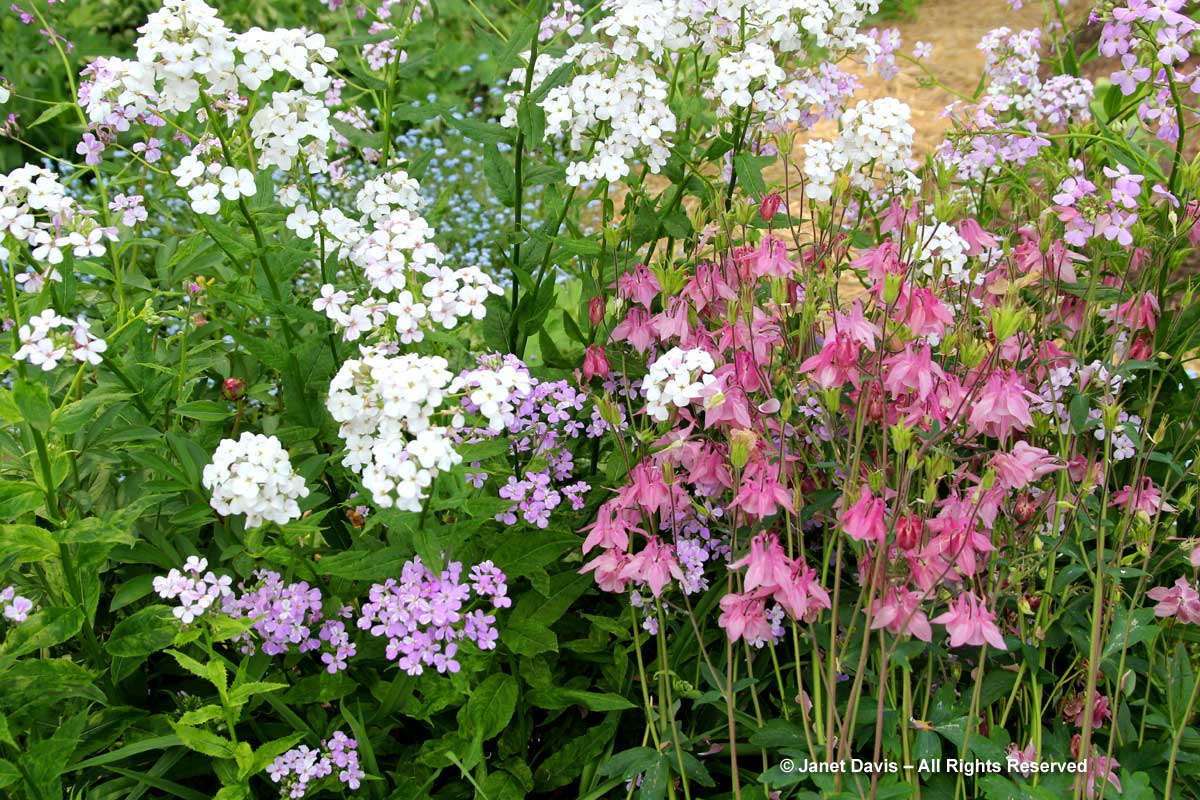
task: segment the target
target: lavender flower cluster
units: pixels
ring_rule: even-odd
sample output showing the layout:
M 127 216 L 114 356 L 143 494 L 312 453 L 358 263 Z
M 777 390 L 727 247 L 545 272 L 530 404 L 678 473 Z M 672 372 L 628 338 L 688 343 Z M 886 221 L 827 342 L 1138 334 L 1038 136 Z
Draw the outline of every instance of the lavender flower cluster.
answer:
M 304 798 L 311 784 L 328 776 L 338 769 L 337 779 L 353 791 L 359 788 L 365 773 L 360 767 L 356 740 L 349 738 L 338 729 L 328 740 L 322 742 L 321 749 L 314 750 L 304 745 L 294 748 L 279 756 L 270 764 L 267 770 L 271 780 L 280 785 L 282 797 Z
M 481 650 L 494 649 L 498 638 L 494 616 L 478 608 L 466 610 L 474 592 L 476 599 L 490 598 L 493 609 L 511 607 L 511 600 L 507 595 L 506 577 L 490 560 L 471 567 L 467 582 L 463 582 L 463 566 L 461 562 L 450 562 L 440 574 L 435 574 L 416 557 L 403 566 L 399 582 L 394 579 L 372 586 L 357 626 L 374 636 L 388 638 L 387 658 L 394 661 L 410 675 L 421 675 L 427 667 L 433 667 L 440 673 L 460 671 L 460 664 L 455 658 L 461 641 L 470 640 Z
M 16 594 L 15 586 L 9 586 L 0 591 L 0 608 L 3 618 L 12 624 L 19 624 L 25 621 L 33 608 L 32 600 Z
M 570 482 L 574 472 L 574 458 L 567 441 L 599 437 L 603 430 L 580 421 L 587 399 L 586 393 L 578 391 L 566 381 L 542 382 L 530 375 L 527 366 L 514 355 L 487 355 L 479 359 L 481 365 L 501 363 L 525 374 L 529 378 L 511 393 L 503 405 L 512 413 L 506 431 L 510 441 L 510 453 L 526 466 L 507 478 L 507 483 L 499 489 L 498 496 L 513 502 L 508 509 L 496 515 L 496 520 L 512 526 L 520 519 L 543 529 L 549 525 L 551 513 L 565 501 L 575 510 L 582 510 L 590 485 L 583 481 Z M 482 487 L 487 474 L 473 471 L 467 478 L 478 488 Z M 469 412 L 476 413 L 469 401 L 464 401 Z M 493 436 L 494 432 L 479 431 L 481 435 Z
M 293 650 L 302 653 L 323 649 L 321 659 L 330 675 L 346 668 L 348 659 L 356 654 L 356 645 L 350 641 L 345 624 L 340 619 L 324 617 L 321 591 L 305 582 L 285 584 L 279 574 L 273 571 L 261 570 L 255 573 L 261 582 L 254 590 L 245 592 L 236 598 L 227 598 L 223 610 L 233 618 L 255 619 L 252 629 L 262 641 L 261 650 L 268 655 L 283 655 Z M 255 649 L 254 637 L 248 631 L 240 637 L 243 653 L 253 653 Z M 350 606 L 338 609 L 337 615 L 349 619 L 354 612 Z
M 213 571 L 207 571 L 208 565 L 207 559 L 189 556 L 181 570 L 172 568 L 167 575 L 155 577 L 152 584 L 156 593 L 164 599 L 179 599 L 179 605 L 173 609 L 173 615 L 186 625 L 204 614 L 215 605 L 220 608 L 218 601 L 230 596 L 232 579 L 228 576 L 217 576 Z

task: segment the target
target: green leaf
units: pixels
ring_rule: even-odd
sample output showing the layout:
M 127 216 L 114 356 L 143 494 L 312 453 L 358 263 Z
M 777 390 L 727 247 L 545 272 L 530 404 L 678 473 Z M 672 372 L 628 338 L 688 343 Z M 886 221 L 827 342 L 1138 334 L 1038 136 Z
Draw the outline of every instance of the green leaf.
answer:
M 51 405 L 46 387 L 40 383 L 28 380 L 24 378 L 18 378 L 14 384 L 13 393 L 13 399 L 20 412 L 23 419 L 39 431 L 45 431 L 50 428 L 53 409 Z
M 47 608 L 29 617 L 20 625 L 10 630 L 4 644 L 4 655 L 16 657 L 44 648 L 49 648 L 73 638 L 81 630 L 84 619 L 83 612 L 76 608 Z
M 198 214 L 195 217 L 211 238 L 231 260 L 234 267 L 244 271 L 248 268 L 249 262 L 255 251 L 256 247 L 252 239 L 229 226 L 208 215 Z
M 0 525 L 0 561 L 12 558 L 16 564 L 34 563 L 57 557 L 60 552 L 51 532 L 33 525 L 21 524 Z
M 174 413 L 181 416 L 202 421 L 215 422 L 223 421 L 233 415 L 233 411 L 228 408 L 227 404 L 221 402 L 200 400 L 186 403 L 175 408 Z
M 131 658 L 141 657 L 160 650 L 164 650 L 172 644 L 178 629 L 178 623 L 170 608 L 164 605 L 151 605 L 118 622 L 104 648 L 113 656 Z
M 178 723 L 182 725 L 191 726 L 198 726 L 211 721 L 222 719 L 224 713 L 222 707 L 218 705 L 210 704 L 202 707 L 185 713 L 179 718 Z
M 236 685 L 229 691 L 229 702 L 234 705 L 240 705 L 257 695 L 279 691 L 288 688 L 288 684 L 273 682 L 249 682 L 244 684 Z
M 615 711 L 635 708 L 635 705 L 620 695 L 613 693 L 602 693 L 552 687 L 544 687 L 528 691 L 524 698 L 531 704 L 544 709 L 556 710 L 575 705 L 580 705 L 592 711 Z
M 652 748 L 646 747 L 637 747 L 617 753 L 600 767 L 597 771 L 598 775 L 618 777 L 624 780 L 630 780 L 643 773 L 652 767 L 659 761 L 661 754 Z
M 734 164 L 738 181 L 741 183 L 746 193 L 753 199 L 759 199 L 766 194 L 766 186 L 762 177 L 763 168 L 773 163 L 776 158 L 767 156 L 759 156 L 743 153 L 734 157 Z
M 67 101 L 63 101 L 54 104 L 45 109 L 28 127 L 31 128 L 37 127 L 45 123 L 74 108 L 75 104 Z
M 502 673 L 496 673 L 489 676 L 472 692 L 470 698 L 461 711 L 460 723 L 468 735 L 478 734 L 485 741 L 497 736 L 508 724 L 515 710 L 518 688 L 516 680 L 510 675 Z
M 176 723 L 171 723 L 182 744 L 192 750 L 216 758 L 234 758 L 234 747 L 229 740 L 202 729 Z
M 514 132 L 495 124 L 483 122 L 464 115 L 459 118 L 447 113 L 443 115 L 443 119 L 449 127 L 459 130 L 463 135 L 472 140 L 485 144 L 512 143 L 514 139 Z
M 0 518 L 7 519 L 15 519 L 40 508 L 44 505 L 45 497 L 41 488 L 36 483 L 12 480 L 0 483 Z
M 583 540 L 579 536 L 569 533 L 550 530 L 543 530 L 524 535 L 511 534 L 490 554 L 493 562 L 510 578 L 522 577 L 557 561 L 563 553 L 574 547 L 579 547 Z
M 9 761 L 4 759 L 0 759 L 0 788 L 14 784 L 21 780 L 20 774 L 16 765 Z
M 511 652 L 515 654 L 531 656 L 546 652 L 557 652 L 557 637 L 548 627 L 540 623 L 524 620 L 514 620 L 505 627 L 501 639 Z
M 1072 429 L 1077 433 L 1082 433 L 1088 421 L 1089 408 L 1088 397 L 1082 394 L 1077 394 L 1071 400 L 1069 404 L 1069 413 Z
M 512 165 L 500 152 L 496 144 L 487 144 L 484 148 L 484 159 L 483 170 L 489 185 L 499 201 L 505 206 L 512 207 L 516 200 L 515 179 Z

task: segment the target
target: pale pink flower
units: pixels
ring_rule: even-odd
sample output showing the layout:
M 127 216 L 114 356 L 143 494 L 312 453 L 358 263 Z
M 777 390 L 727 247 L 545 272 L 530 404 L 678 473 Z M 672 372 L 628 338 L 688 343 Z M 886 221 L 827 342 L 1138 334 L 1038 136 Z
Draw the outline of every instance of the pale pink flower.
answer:
M 894 354 L 884 360 L 884 386 L 894 399 L 905 397 L 909 391 L 915 391 L 918 401 L 924 401 L 933 391 L 936 383 L 944 378 L 944 373 L 941 367 L 932 361 L 930 348 L 927 344 L 919 346 L 914 353 L 912 342 L 906 344 L 903 352 Z
M 930 643 L 932 636 L 932 631 L 926 614 L 920 610 L 921 592 L 893 587 L 889 587 L 885 596 L 881 599 L 874 600 L 871 607 L 872 620 L 871 629 L 885 628 L 894 635 L 899 636 L 907 633 L 920 640 Z
M 950 646 L 957 648 L 965 645 L 974 646 L 989 644 L 999 650 L 1007 650 L 1006 645 L 999 629 L 995 624 L 995 614 L 987 609 L 973 593 L 967 592 L 960 595 L 951 603 L 950 610 L 932 620 L 935 623 L 944 624 L 950 636 Z
M 1010 453 L 999 452 L 992 458 L 990 463 L 996 470 L 996 486 L 1002 489 L 1020 489 L 1054 471 L 1064 469 L 1065 465 L 1043 448 L 1033 447 L 1023 440 L 1017 442 Z
M 683 581 L 684 575 L 674 555 L 674 546 L 664 545 L 659 537 L 653 536 L 648 538 L 646 545 L 641 551 L 631 557 L 620 573 L 621 578 L 631 579 L 636 582 L 648 586 L 654 597 L 660 597 L 664 588 L 670 583 L 672 578 Z
M 751 539 L 750 550 L 745 556 L 729 565 L 731 569 L 739 569 L 745 567 L 744 589 L 753 590 L 761 587 L 773 592 L 778 587 L 788 583 L 792 564 L 780 544 L 775 533 L 760 533 Z
M 997 371 L 992 373 L 970 410 L 968 419 L 970 426 L 974 431 L 1005 440 L 1012 430 L 1022 431 L 1033 425 L 1033 420 L 1030 411 L 1030 401 L 1040 401 L 1039 397 L 1029 391 L 1020 377 L 1013 371 Z
M 840 521 L 845 532 L 852 538 L 858 541 L 869 541 L 882 542 L 886 538 L 887 530 L 884 520 L 886 505 L 882 498 L 875 498 L 868 487 L 863 487 L 862 492 L 856 502 L 848 508 L 843 507 L 847 496 L 842 497 L 843 509 Z
M 1177 579 L 1173 587 L 1155 587 L 1146 594 L 1149 599 L 1156 601 L 1155 614 L 1158 617 L 1176 616 L 1183 624 L 1200 624 L 1200 594 L 1193 585 L 1182 577 Z
M 1159 490 L 1155 487 L 1151 478 L 1146 476 L 1141 479 L 1136 489 L 1129 485 L 1113 493 L 1113 498 L 1109 505 L 1123 507 L 1130 512 L 1140 512 L 1152 517 L 1159 512 L 1169 513 L 1175 510 L 1172 506 L 1164 501 Z
M 599 588 L 604 591 L 614 593 L 622 593 L 627 589 L 628 579 L 621 576 L 631 557 L 627 555 L 614 549 L 604 551 L 596 558 L 586 564 L 579 571 L 580 575 L 594 571 L 596 581 Z
M 813 621 L 822 609 L 829 609 L 831 605 L 829 595 L 818 581 L 816 571 L 808 566 L 803 560 L 798 558 L 792 562 L 791 571 L 787 581 L 774 594 L 775 600 L 795 619 L 809 621 Z
M 772 640 L 771 625 L 766 615 L 765 604 L 766 592 L 740 594 L 730 593 L 720 599 L 721 614 L 718 623 L 721 628 L 725 629 L 730 641 L 735 642 L 743 638 L 750 642 Z

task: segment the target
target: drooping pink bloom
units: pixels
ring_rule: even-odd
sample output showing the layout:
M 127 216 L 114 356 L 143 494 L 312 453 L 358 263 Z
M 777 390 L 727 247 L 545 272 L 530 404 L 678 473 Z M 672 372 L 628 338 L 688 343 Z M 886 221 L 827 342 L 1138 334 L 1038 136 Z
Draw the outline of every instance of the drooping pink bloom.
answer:
M 855 301 L 849 315 L 834 310 L 832 328 L 839 335 L 845 335 L 871 352 L 875 351 L 877 341 L 882 333 L 878 325 L 865 319 L 860 299 Z
M 588 307 L 588 315 L 590 324 L 594 328 L 598 327 L 604 319 L 607 311 L 606 299 L 602 296 L 594 296 L 589 300 Z
M 1092 723 L 1094 727 L 1099 727 L 1112 718 L 1109 698 L 1096 690 L 1093 694 L 1093 701 L 1091 705 L 1092 717 Z M 1068 701 L 1063 713 L 1077 726 L 1081 728 L 1085 726 L 1088 709 L 1088 705 L 1082 693 Z
M 655 342 L 655 334 L 649 313 L 646 309 L 636 306 L 628 310 L 624 319 L 613 329 L 612 336 L 613 341 L 626 341 L 639 352 L 645 352 Z
M 711 262 L 702 262 L 697 264 L 692 275 L 684 287 L 683 294 L 689 298 L 698 313 L 703 311 L 710 305 L 731 301 L 737 298 L 737 291 L 727 283 L 718 265 Z
M 1086 763 L 1083 773 L 1077 774 L 1076 785 L 1082 784 L 1085 793 L 1089 800 L 1094 800 L 1100 793 L 1100 789 L 1106 781 L 1113 786 L 1119 796 L 1124 790 L 1116 772 L 1120 765 L 1115 759 L 1102 755 L 1097 755 L 1098 749 L 1094 747 L 1091 757 L 1084 759 Z M 1081 734 L 1077 733 L 1072 738 L 1070 745 L 1071 753 L 1074 759 L 1081 760 Z
M 596 581 L 599 588 L 603 591 L 614 593 L 623 593 L 628 585 L 628 578 L 621 576 L 628 565 L 631 557 L 626 554 L 612 549 L 603 551 L 600 555 L 586 564 L 579 571 L 579 575 L 594 571 Z
M 882 498 L 875 498 L 868 487 L 863 487 L 860 497 L 849 508 L 845 508 L 846 496 L 842 497 L 843 509 L 840 521 L 844 531 L 852 538 L 858 541 L 870 541 L 882 543 L 886 538 L 887 530 L 884 520 L 887 505 Z
M 788 258 L 786 245 L 783 240 L 773 236 L 767 236 L 763 240 L 758 249 L 752 252 L 748 260 L 751 268 L 752 275 L 756 277 L 788 277 L 795 271 L 796 265 Z
M 741 486 L 730 507 L 739 507 L 747 514 L 761 519 L 775 514 L 780 506 L 790 512 L 794 511 L 791 493 L 777 478 L 774 468 L 763 460 L 751 462 L 743 475 Z
M 670 583 L 672 578 L 683 581 L 684 575 L 675 557 L 673 546 L 664 544 L 658 536 L 651 536 L 643 549 L 631 557 L 620 573 L 621 578 L 630 579 L 637 583 L 644 584 L 649 588 L 654 597 L 660 597 L 664 588 Z
M 1030 401 L 1040 399 L 1029 391 L 1020 377 L 1014 371 L 997 371 L 992 373 L 970 410 L 968 418 L 970 427 L 976 432 L 1005 440 L 1013 430 L 1022 431 L 1031 426 L 1033 421 L 1030 411 Z
M 672 498 L 671 490 L 665 483 L 661 468 L 647 460 L 642 460 L 630 470 L 626 484 L 619 490 L 618 498 L 622 506 L 629 508 L 636 508 L 651 513 L 670 510 Z
M 686 298 L 680 296 L 669 299 L 666 310 L 652 317 L 651 324 L 659 340 L 664 342 L 672 338 L 685 340 L 690 336 L 691 326 L 689 320 L 690 306 Z
M 972 512 L 969 504 L 959 503 L 942 511 L 938 516 L 928 520 L 926 524 L 933 535 L 924 550 L 928 555 L 941 557 L 958 568 L 966 576 L 974 576 L 978 565 L 977 555 L 996 550 L 989 537 L 976 528 L 980 517 Z
M 585 381 L 589 381 L 594 377 L 607 378 L 610 373 L 610 365 L 602 345 L 589 345 L 586 350 L 582 367 L 582 373 Z
M 851 266 L 857 269 L 866 269 L 871 280 L 881 287 L 887 275 L 904 273 L 899 246 L 891 240 L 887 240 L 877 246 L 868 249 L 851 262 Z
M 944 378 L 944 373 L 941 367 L 932 361 L 930 347 L 926 344 L 920 346 L 914 351 L 911 341 L 905 345 L 904 351 L 893 355 L 884 360 L 884 386 L 894 399 L 906 397 L 909 391 L 915 392 L 917 399 L 923 401 L 930 396 L 936 383 Z
M 1017 442 L 1010 453 L 999 452 L 992 458 L 990 463 L 996 470 L 996 486 L 1002 489 L 1020 489 L 1052 472 L 1063 469 L 1065 465 L 1043 448 L 1034 447 L 1023 440 Z
M 911 551 L 917 548 L 921 543 L 923 535 L 924 525 L 922 519 L 914 514 L 900 516 L 896 523 L 895 536 L 896 545 L 906 551 Z
M 805 360 L 800 366 L 798 372 L 803 373 L 811 372 L 815 382 L 824 389 L 840 388 L 849 383 L 857 387 L 859 378 L 858 359 L 861 348 L 859 344 L 847 336 L 839 334 L 825 340 L 821 351 Z
M 977 256 L 989 249 L 995 248 L 1000 244 L 1000 240 L 992 234 L 985 232 L 974 218 L 967 218 L 960 221 L 957 226 L 959 236 L 968 243 L 967 256 Z
M 932 636 L 932 631 L 926 614 L 920 610 L 921 592 L 893 587 L 889 587 L 884 597 L 873 601 L 871 609 L 872 619 L 871 630 L 885 628 L 894 635 L 899 636 L 907 633 L 920 640 L 930 643 Z
M 718 621 L 719 626 L 725 630 L 731 642 L 744 638 L 749 642 L 770 641 L 773 637 L 770 622 L 767 618 L 765 606 L 766 592 L 744 594 L 730 593 L 720 599 L 721 614 Z
M 735 377 L 735 367 L 731 365 L 723 365 L 713 374 L 717 379 L 708 385 L 700 395 L 705 409 L 704 425 L 708 428 L 724 423 L 739 428 L 747 428 L 753 425 L 751 416 L 749 399 L 745 391 L 737 384 L 727 385 L 729 381 Z
M 926 286 L 912 290 L 899 300 L 896 307 L 896 315 L 899 321 L 910 329 L 916 337 L 942 336 L 948 326 L 952 325 L 954 319 L 952 311 Z
M 729 565 L 730 569 L 739 569 L 745 567 L 744 586 L 745 590 L 753 590 L 761 587 L 773 592 L 779 587 L 788 583 L 791 570 L 791 561 L 787 556 L 774 533 L 761 533 L 752 538 L 749 551 L 745 556 Z
M 693 460 L 684 465 L 688 472 L 688 480 L 696 489 L 697 494 L 710 497 L 718 495 L 727 489 L 732 488 L 733 480 L 729 470 L 727 457 L 711 444 L 706 444 Z
M 1133 331 L 1145 330 L 1154 331 L 1161 311 L 1157 298 L 1152 294 L 1148 292 L 1133 296 L 1117 307 L 1117 319 Z
M 1007 751 L 1008 761 L 1017 763 L 1016 771 L 1026 778 L 1030 777 L 1033 773 L 1033 765 L 1038 762 L 1036 747 L 1031 740 L 1028 745 L 1023 749 L 1019 748 L 1016 743 L 1011 743 Z
M 661 287 L 656 276 L 644 264 L 638 263 L 633 270 L 622 274 L 616 281 L 618 297 L 635 302 L 648 309 L 657 295 L 661 292 Z
M 634 524 L 633 514 L 616 500 L 608 500 L 598 508 L 595 521 L 581 529 L 589 532 L 582 546 L 582 550 L 585 554 L 597 546 L 607 549 L 616 549 L 622 552 L 628 551 L 629 541 L 628 532 L 641 530 Z
M 1175 510 L 1172 506 L 1164 501 L 1159 490 L 1154 486 L 1153 481 L 1148 475 L 1141 479 L 1136 489 L 1129 485 L 1113 493 L 1113 497 L 1109 505 L 1123 507 L 1130 513 L 1140 512 L 1152 517 L 1158 512 L 1170 513 Z
M 995 614 L 987 609 L 971 592 L 965 592 L 952 602 L 949 611 L 931 620 L 935 623 L 944 624 L 950 636 L 950 646 L 957 648 L 965 645 L 976 646 L 988 644 L 1000 650 L 1007 650 L 1002 634 L 995 624 Z
M 759 214 L 763 222 L 770 223 L 781 206 L 783 202 L 782 197 L 776 192 L 770 192 L 763 197 L 760 203 Z
M 1176 616 L 1183 624 L 1200 624 L 1200 594 L 1193 585 L 1182 577 L 1177 579 L 1173 587 L 1155 587 L 1146 594 L 1149 599 L 1156 601 L 1155 614 L 1158 617 Z
M 831 606 L 829 595 L 818 581 L 816 571 L 808 566 L 800 557 L 792 561 L 790 576 L 786 583 L 778 588 L 774 594 L 775 601 L 796 620 L 813 621 L 822 610 L 828 610 Z

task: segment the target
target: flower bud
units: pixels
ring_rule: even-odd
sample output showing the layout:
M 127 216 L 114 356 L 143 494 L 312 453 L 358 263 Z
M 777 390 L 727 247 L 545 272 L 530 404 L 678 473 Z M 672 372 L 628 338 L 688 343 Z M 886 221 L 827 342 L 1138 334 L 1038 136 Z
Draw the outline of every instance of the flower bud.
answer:
M 743 468 L 749 460 L 749 456 L 757 443 L 758 437 L 754 432 L 748 429 L 736 429 L 730 433 L 730 461 L 737 470 Z
M 241 399 L 244 395 L 246 385 L 244 381 L 238 378 L 232 377 L 224 380 L 222 384 L 221 393 L 227 400 L 234 401 Z
M 1017 496 L 1014 503 L 1013 510 L 1013 515 L 1017 522 L 1024 524 L 1030 521 L 1033 517 L 1037 509 L 1037 505 L 1029 493 L 1023 492 Z
M 998 343 L 1004 342 L 1023 328 L 1025 323 L 1025 314 L 1024 310 L 1016 308 L 1012 303 L 1006 303 L 993 311 L 991 318 L 993 332 Z
M 900 422 L 895 425 L 891 426 L 890 430 L 892 445 L 894 450 L 900 453 L 907 452 L 911 446 L 913 439 L 913 429 Z
M 766 223 L 770 223 L 778 211 L 782 203 L 782 197 L 776 192 L 770 192 L 763 197 L 760 204 L 759 211 L 760 218 Z
M 915 515 L 904 515 L 897 520 L 895 532 L 896 543 L 902 550 L 911 551 L 915 549 L 921 544 L 923 529 L 922 519 Z
M 603 347 L 599 345 L 589 345 L 585 353 L 582 368 L 584 380 L 588 381 L 597 376 L 604 380 L 610 373 L 610 366 Z
M 904 276 L 896 273 L 889 273 L 884 276 L 883 298 L 886 305 L 890 305 L 896 302 L 899 297 L 900 291 Z
M 595 296 L 589 300 L 588 309 L 588 317 L 591 325 L 594 329 L 599 326 L 603 320 L 606 314 L 606 299 L 602 296 Z

